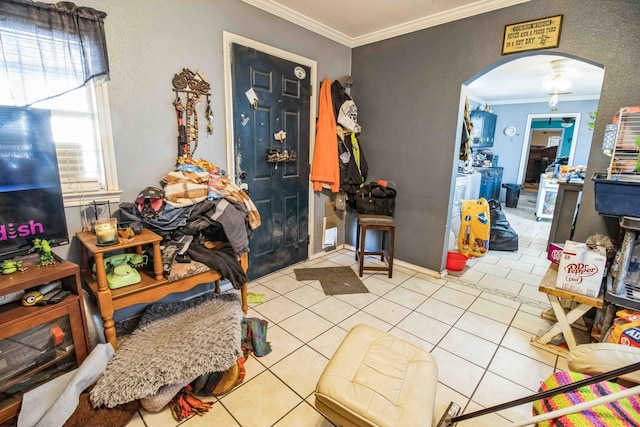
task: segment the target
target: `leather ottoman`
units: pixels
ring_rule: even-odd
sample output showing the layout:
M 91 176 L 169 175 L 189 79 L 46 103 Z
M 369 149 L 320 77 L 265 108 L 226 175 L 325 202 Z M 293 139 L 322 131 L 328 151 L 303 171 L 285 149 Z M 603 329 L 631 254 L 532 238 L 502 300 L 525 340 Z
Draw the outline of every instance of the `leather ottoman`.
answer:
M 315 392 L 316 408 L 332 421 L 342 426 L 352 426 L 391 427 L 408 426 L 415 427 L 432 425 L 437 379 L 437 365 L 431 354 L 414 345 L 387 333 L 366 325 L 361 324 L 354 327 L 346 336 L 328 363 L 318 381 Z

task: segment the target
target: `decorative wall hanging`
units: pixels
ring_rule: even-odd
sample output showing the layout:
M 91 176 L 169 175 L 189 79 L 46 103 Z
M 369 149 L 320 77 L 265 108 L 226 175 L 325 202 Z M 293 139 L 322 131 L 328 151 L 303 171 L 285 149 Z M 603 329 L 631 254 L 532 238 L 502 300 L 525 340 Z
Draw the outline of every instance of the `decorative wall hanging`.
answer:
M 206 97 L 205 117 L 207 121 L 207 135 L 213 134 L 213 115 L 210 104 L 210 85 L 206 80 L 202 72 L 199 70 L 195 73 L 185 68 L 180 74 L 175 74 L 172 80 L 173 87 L 176 97 L 173 104 L 176 111 L 178 131 L 178 157 L 188 157 L 193 156 L 197 148 L 199 135 L 198 128 L 198 118 L 197 107 L 202 97 Z M 186 104 L 182 103 L 181 94 L 185 94 Z
M 560 35 L 563 15 L 558 15 L 530 21 L 507 25 L 505 28 L 502 51 L 502 55 L 532 50 L 554 48 L 559 46 Z

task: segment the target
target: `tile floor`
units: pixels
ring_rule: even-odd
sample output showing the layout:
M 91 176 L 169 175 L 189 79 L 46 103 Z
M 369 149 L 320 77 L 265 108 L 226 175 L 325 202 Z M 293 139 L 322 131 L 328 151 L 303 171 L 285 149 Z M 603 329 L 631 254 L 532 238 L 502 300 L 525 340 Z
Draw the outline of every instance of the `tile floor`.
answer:
M 279 427 L 334 426 L 315 410 L 313 392 L 318 377 L 333 352 L 351 327 L 359 323 L 367 323 L 419 345 L 432 353 L 438 364 L 439 374 L 436 401 L 436 422 L 452 400 L 469 412 L 535 393 L 540 382 L 556 370 L 566 369 L 566 359 L 529 345 L 530 339 L 552 323 L 540 317 L 541 311 L 548 308 L 547 298 L 536 289 L 549 263 L 546 259 L 546 243 L 550 227 L 550 221 L 535 222 L 535 193 L 522 192 L 517 209 L 503 207 L 509 222 L 519 235 L 519 250 L 515 252 L 490 251 L 485 257 L 470 261 L 462 274 L 439 279 L 396 265 L 392 279 L 384 273 L 366 274 L 363 281 L 371 293 L 326 297 L 318 281 L 302 282 L 296 280 L 293 269 L 298 267 L 349 266 L 356 269 L 353 251 L 342 249 L 250 282 L 249 292 L 265 294 L 265 303 L 251 304 L 248 316 L 269 320 L 268 338 L 274 351 L 262 358 L 251 356 L 246 365 L 247 374 L 243 383 L 228 394 L 218 399 L 208 414 L 190 418 L 179 425 L 187 427 L 206 426 Z M 502 426 L 531 417 L 531 404 L 524 405 L 463 422 L 459 426 Z M 127 427 L 177 426 L 168 409 L 156 414 L 140 410 Z

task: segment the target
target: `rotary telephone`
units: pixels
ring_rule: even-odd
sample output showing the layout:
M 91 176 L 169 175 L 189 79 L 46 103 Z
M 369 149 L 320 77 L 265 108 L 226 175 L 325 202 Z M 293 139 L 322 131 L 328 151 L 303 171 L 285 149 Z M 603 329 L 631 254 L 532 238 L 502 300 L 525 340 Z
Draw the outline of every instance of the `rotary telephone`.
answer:
M 142 280 L 139 273 L 135 268 L 141 267 L 147 263 L 147 255 L 143 255 L 132 253 L 127 253 L 108 257 L 103 260 L 106 273 L 107 282 L 110 289 L 114 289 L 138 283 Z M 93 270 L 95 274 L 96 269 L 94 265 Z

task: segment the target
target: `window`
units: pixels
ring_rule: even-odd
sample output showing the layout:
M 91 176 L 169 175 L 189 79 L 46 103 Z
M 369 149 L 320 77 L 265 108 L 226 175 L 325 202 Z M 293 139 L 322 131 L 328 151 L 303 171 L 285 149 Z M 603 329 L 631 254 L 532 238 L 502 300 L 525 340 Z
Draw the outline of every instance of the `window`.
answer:
M 0 105 L 25 106 L 50 110 L 53 139 L 55 143 L 64 197 L 66 206 L 84 205 L 86 201 L 118 201 L 119 192 L 116 174 L 106 82 L 109 73 L 103 22 L 106 14 L 90 8 L 78 7 L 68 2 L 52 4 L 22 0 L 0 1 Z
M 51 111 L 53 139 L 56 145 L 56 150 L 65 206 L 78 206 L 86 204 L 88 200 L 117 202 L 120 194 L 117 181 L 109 115 L 106 82 L 95 82 L 57 97 L 33 104 L 32 107 L 46 109 Z

